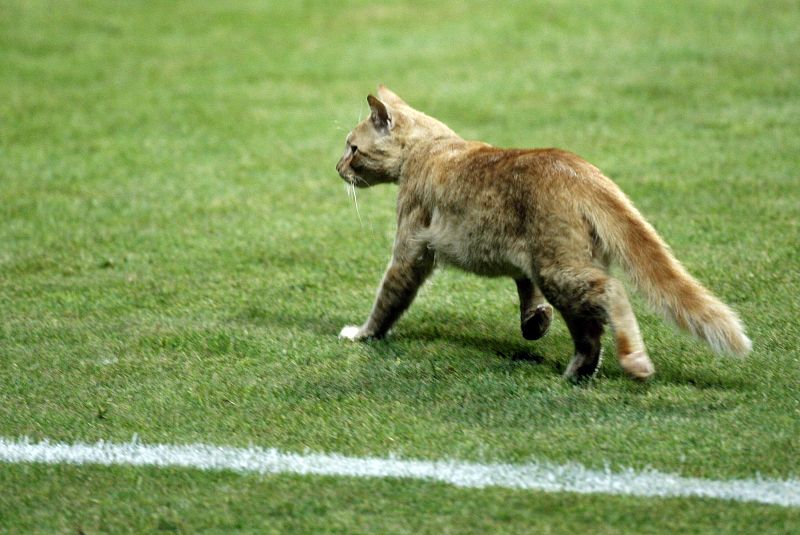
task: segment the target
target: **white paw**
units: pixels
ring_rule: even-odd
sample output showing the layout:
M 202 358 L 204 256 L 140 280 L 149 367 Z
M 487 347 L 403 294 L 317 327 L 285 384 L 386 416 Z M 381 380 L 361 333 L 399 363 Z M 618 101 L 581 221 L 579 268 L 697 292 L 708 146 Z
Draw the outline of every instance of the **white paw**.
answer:
M 357 326 L 345 326 L 340 332 L 338 337 L 341 339 L 345 339 L 353 341 L 358 340 L 361 336 L 361 328 Z
M 635 378 L 644 380 L 652 376 L 655 372 L 655 367 L 645 351 L 637 351 L 626 356 L 619 362 L 625 371 Z

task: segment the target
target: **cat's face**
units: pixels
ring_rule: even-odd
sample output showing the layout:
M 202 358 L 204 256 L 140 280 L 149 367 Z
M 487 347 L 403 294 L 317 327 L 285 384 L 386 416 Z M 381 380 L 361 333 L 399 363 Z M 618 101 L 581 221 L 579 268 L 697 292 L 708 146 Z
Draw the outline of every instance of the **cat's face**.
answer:
M 382 85 L 378 87 L 378 99 L 370 94 L 367 99 L 370 106 L 370 116 L 355 127 L 347 136 L 344 154 L 337 164 L 336 168 L 339 174 L 345 181 L 358 187 L 369 187 L 376 184 L 398 181 L 404 161 L 414 147 L 432 139 L 451 138 L 460 139 L 451 129 L 441 122 L 416 110 L 387 88 Z
M 402 113 L 398 110 L 389 108 L 384 102 L 371 95 L 368 98 L 371 111 L 370 116 L 357 125 L 347 136 L 345 150 L 336 167 L 338 173 L 345 181 L 358 187 L 369 187 L 378 183 L 397 182 L 403 155 L 403 122 Z

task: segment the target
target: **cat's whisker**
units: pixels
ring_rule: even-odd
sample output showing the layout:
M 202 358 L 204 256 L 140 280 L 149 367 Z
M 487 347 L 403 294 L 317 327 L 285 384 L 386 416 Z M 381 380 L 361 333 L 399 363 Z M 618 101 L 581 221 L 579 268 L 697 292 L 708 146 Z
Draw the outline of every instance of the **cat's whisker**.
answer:
M 363 222 L 361 217 L 357 199 L 356 188 L 355 184 L 351 184 L 351 188 L 353 196 L 353 199 L 357 214 L 360 226 L 363 228 Z

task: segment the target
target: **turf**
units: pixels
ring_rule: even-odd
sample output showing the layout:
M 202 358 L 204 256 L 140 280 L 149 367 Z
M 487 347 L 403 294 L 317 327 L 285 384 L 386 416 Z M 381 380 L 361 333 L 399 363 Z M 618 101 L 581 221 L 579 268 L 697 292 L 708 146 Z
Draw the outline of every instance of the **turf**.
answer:
M 444 485 L 396 480 L 362 480 L 293 476 L 251 477 L 222 473 L 212 474 L 178 470 L 83 469 L 74 467 L 14 466 L 5 472 L 9 483 L 33 488 L 9 502 L 7 518 L 23 532 L 145 533 L 149 532 L 208 533 L 254 532 L 259 533 L 430 533 L 440 534 L 485 533 L 579 533 L 616 534 L 630 530 L 638 534 L 682 533 L 691 534 L 791 533 L 800 521 L 800 510 L 697 499 L 654 499 L 550 494 L 493 489 L 460 489 Z
M 143 442 L 195 442 L 435 459 L 576 461 L 592 467 L 636 467 L 710 478 L 800 476 L 800 326 L 800 188 L 797 175 L 800 140 L 800 9 L 796 2 L 523 2 L 506 5 L 448 1 L 387 4 L 307 2 L 0 2 L 0 436 L 71 441 L 128 440 L 135 432 Z M 756 346 L 747 361 L 721 359 L 635 304 L 658 376 L 645 386 L 624 378 L 608 341 L 604 369 L 590 386 L 576 389 L 559 378 L 572 346 L 561 320 L 541 342 L 527 343 L 519 335 L 514 284 L 441 269 L 386 341 L 353 345 L 335 339 L 342 325 L 363 321 L 390 251 L 394 224 L 392 186 L 359 192 L 359 216 L 334 170 L 347 131 L 365 112 L 365 97 L 382 81 L 414 105 L 442 119 L 464 136 L 503 146 L 558 146 L 581 154 L 617 181 L 695 275 L 740 313 Z M 160 529 L 158 516 L 136 517 L 136 504 L 155 512 L 161 500 L 183 500 L 172 509 L 209 522 L 163 520 L 178 529 L 197 530 L 223 520 L 248 530 L 264 526 L 264 502 L 274 502 L 275 530 L 324 530 L 332 514 L 340 531 L 525 530 L 574 532 L 583 517 L 570 518 L 572 508 L 608 521 L 609 531 L 672 532 L 669 522 L 648 523 L 647 509 L 697 531 L 732 531 L 744 518 L 789 518 L 797 512 L 709 501 L 632 499 L 466 490 L 416 483 L 264 478 L 131 469 L 4 467 L 0 475 L 0 529 L 27 531 L 26 510 L 37 511 L 45 531 L 80 525 L 103 531 L 98 514 L 118 530 Z M 358 522 L 401 501 L 392 526 Z M 83 517 L 79 510 L 88 499 L 98 501 Z M 478 515 L 483 523 L 458 523 Z

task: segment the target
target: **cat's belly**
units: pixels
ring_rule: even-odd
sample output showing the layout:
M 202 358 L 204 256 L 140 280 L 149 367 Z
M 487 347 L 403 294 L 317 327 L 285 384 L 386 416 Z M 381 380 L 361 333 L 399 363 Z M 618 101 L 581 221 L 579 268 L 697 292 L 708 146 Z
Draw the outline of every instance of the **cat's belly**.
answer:
M 476 274 L 489 277 L 508 276 L 515 278 L 530 277 L 530 258 L 525 253 L 527 246 L 517 238 L 505 236 L 490 227 L 463 221 L 450 221 L 434 218 L 421 237 L 435 253 L 437 263 L 445 263 Z

